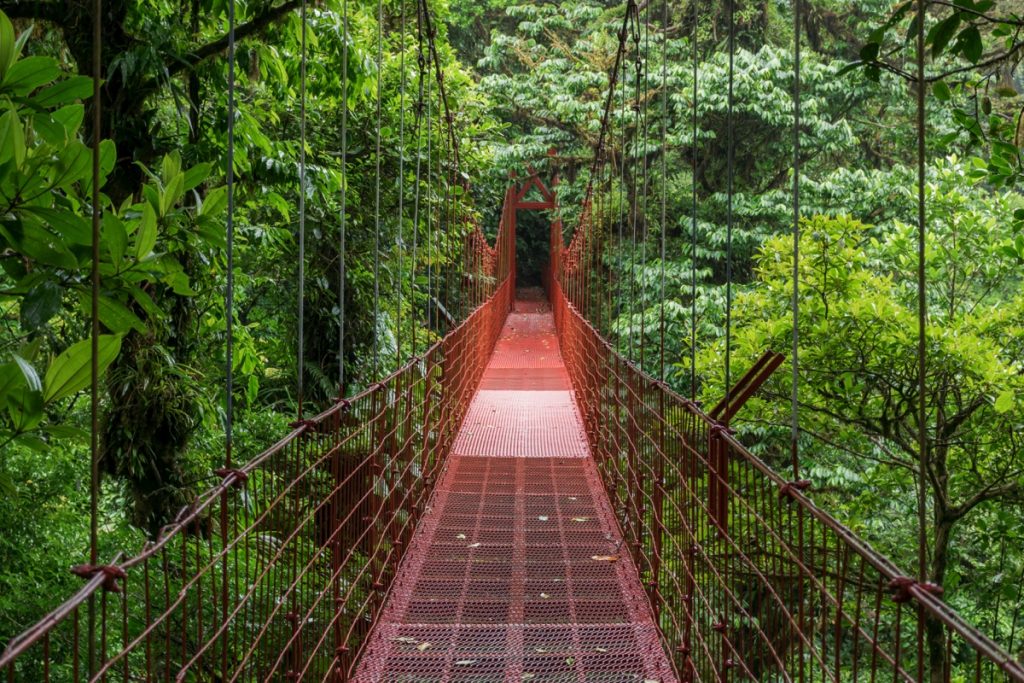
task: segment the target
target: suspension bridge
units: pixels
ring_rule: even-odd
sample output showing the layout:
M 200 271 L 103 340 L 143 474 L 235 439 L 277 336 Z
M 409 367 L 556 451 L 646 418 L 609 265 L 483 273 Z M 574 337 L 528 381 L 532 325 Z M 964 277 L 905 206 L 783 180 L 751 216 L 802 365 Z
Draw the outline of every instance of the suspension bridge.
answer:
M 801 478 L 797 461 L 785 475 L 772 469 L 737 440 L 729 422 L 784 359 L 768 351 L 709 409 L 672 391 L 664 381 L 664 323 L 660 371 L 653 375 L 619 352 L 598 330 L 609 290 L 596 284 L 604 243 L 600 186 L 620 172 L 608 166 L 630 152 L 614 146 L 613 95 L 626 77 L 631 41 L 640 86 L 643 65 L 638 35 L 641 7 L 628 0 L 586 197 L 568 245 L 557 212 L 552 214 L 543 290 L 516 288 L 516 226 L 518 211 L 558 209 L 556 187 L 535 173 L 509 183 L 494 241 L 446 202 L 436 211 L 437 226 L 468 227 L 457 272 L 437 276 L 457 287 L 466 314 L 441 338 L 382 380 L 310 417 L 301 415 L 279 442 L 240 465 L 227 457 L 218 479 L 141 550 L 77 565 L 82 588 L 32 627 L 9 641 L 0 658 L 0 674 L 9 681 L 643 681 L 1024 681 L 1024 666 L 944 603 L 940 590 L 881 555 L 811 500 L 812 482 Z M 458 146 L 426 1 L 420 0 L 420 91 L 432 65 L 438 106 L 425 116 L 447 132 L 447 144 L 436 157 L 450 188 L 458 182 Z

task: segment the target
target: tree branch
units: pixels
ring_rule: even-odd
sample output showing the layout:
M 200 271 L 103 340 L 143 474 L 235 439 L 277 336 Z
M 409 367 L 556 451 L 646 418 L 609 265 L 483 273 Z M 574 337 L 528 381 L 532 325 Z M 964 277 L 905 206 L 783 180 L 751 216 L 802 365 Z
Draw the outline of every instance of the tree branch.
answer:
M 281 5 L 269 8 L 262 14 L 235 28 L 235 41 L 240 41 L 261 31 L 301 6 L 301 0 L 288 0 Z M 218 39 L 203 45 L 173 61 L 167 65 L 168 74 L 172 76 L 184 70 L 191 70 L 204 61 L 226 50 L 230 39 L 225 35 Z

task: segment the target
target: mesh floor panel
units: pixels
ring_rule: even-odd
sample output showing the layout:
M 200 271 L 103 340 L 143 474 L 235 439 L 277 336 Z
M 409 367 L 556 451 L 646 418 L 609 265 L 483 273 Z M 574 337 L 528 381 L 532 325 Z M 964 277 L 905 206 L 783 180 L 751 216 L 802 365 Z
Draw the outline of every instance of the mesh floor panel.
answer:
M 589 451 L 575 402 L 562 366 L 550 312 L 532 300 L 524 307 L 539 312 L 511 314 L 446 466 L 362 658 L 354 680 L 366 682 L 499 681 L 573 682 L 588 681 L 675 682 L 641 585 L 628 554 L 620 552 L 621 534 Z

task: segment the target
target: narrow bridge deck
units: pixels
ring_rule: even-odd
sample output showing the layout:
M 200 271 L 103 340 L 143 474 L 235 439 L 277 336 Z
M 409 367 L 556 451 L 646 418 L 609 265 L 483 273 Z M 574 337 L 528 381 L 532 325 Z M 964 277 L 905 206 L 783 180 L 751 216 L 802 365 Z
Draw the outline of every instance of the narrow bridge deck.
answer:
M 416 537 L 401 568 L 355 678 L 359 681 L 519 681 L 552 682 L 615 681 L 666 682 L 675 680 L 657 635 L 648 603 L 629 555 L 620 549 L 622 536 L 590 453 L 559 349 L 552 316 L 545 303 L 520 300 L 508 319 Z

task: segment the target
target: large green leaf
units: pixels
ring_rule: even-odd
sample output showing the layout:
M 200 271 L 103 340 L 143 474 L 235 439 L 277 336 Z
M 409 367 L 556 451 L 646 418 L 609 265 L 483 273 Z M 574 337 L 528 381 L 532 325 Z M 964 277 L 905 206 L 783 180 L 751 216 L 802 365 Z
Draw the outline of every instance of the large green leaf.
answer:
M 57 283 L 50 280 L 45 280 L 30 289 L 22 301 L 20 309 L 20 318 L 23 329 L 33 332 L 44 327 L 61 309 L 63 290 Z
M 9 68 L 16 58 L 15 45 L 15 37 L 13 25 L 7 16 L 0 10 L 0 82 L 4 79 Z
M 91 224 L 81 216 L 69 210 L 44 207 L 27 206 L 22 210 L 37 217 L 47 224 L 70 243 L 78 245 L 91 245 L 92 241 Z
M 41 90 L 33 96 L 32 102 L 38 106 L 45 108 L 52 108 L 91 97 L 93 88 L 92 83 L 92 78 L 85 76 L 73 76 L 60 81 Z
M 91 339 L 85 339 L 69 347 L 52 362 L 46 373 L 44 384 L 43 399 L 48 403 L 62 399 L 78 392 L 89 386 L 91 381 Z M 99 372 L 101 375 L 119 354 L 122 339 L 120 335 L 101 335 L 98 340 L 98 360 Z
M 61 72 L 57 61 L 51 57 L 33 56 L 18 61 L 11 66 L 0 85 L 0 89 L 11 92 L 16 95 L 25 95 L 36 89 L 53 81 L 58 78 Z

